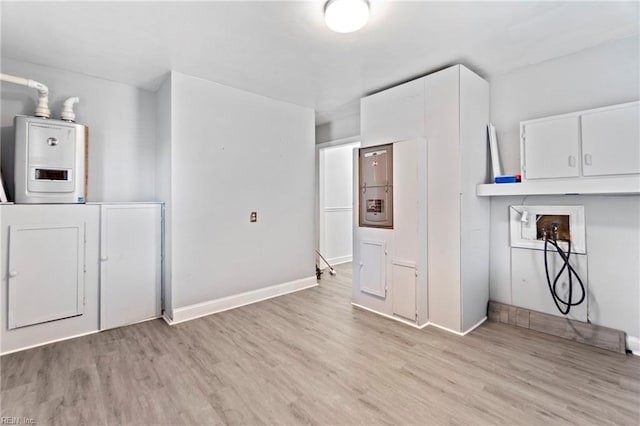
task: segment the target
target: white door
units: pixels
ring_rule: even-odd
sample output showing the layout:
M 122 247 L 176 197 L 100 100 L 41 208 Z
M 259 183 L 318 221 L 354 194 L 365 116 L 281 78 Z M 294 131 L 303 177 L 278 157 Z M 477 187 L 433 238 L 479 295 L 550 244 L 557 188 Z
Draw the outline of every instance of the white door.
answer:
M 131 205 L 103 205 L 101 212 L 101 274 L 100 278 L 101 312 L 100 328 L 104 330 L 160 316 L 161 312 L 160 298 L 161 280 L 161 204 L 133 204 Z
M 582 134 L 583 172 L 584 176 L 592 176 L 626 174 L 640 174 L 640 104 L 637 102 L 619 107 L 582 114 L 581 118 Z
M 578 177 L 580 173 L 580 161 L 579 118 L 575 116 L 561 118 L 557 118 L 524 123 L 522 128 L 523 148 L 523 178 L 528 179 Z
M 320 206 L 319 219 L 319 252 L 333 265 L 352 261 L 353 195 L 353 149 L 358 147 L 360 143 L 352 143 L 346 145 L 342 145 L 320 149 L 319 154 L 319 202 Z M 322 262 L 318 266 L 323 267 Z
M 362 292 L 374 295 L 379 297 L 386 298 L 386 244 L 382 241 L 361 241 L 360 246 L 360 280 L 359 287 Z
M 81 315 L 84 310 L 84 223 L 76 223 L 67 225 L 19 226 L 10 226 L 9 247 L 9 269 L 8 273 L 9 293 L 9 329 L 21 327 Z

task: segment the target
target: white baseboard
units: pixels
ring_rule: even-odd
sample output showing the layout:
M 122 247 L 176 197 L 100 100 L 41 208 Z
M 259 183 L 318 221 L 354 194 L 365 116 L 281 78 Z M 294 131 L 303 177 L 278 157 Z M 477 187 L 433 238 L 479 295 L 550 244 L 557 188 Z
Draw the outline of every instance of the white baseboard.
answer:
M 305 289 L 317 286 L 316 275 L 251 291 L 213 300 L 174 309 L 173 310 L 173 317 L 163 316 L 164 320 L 169 324 L 172 325 L 243 306 L 272 298 Z
M 328 263 L 334 266 L 341 264 L 347 263 L 352 261 L 352 256 L 350 255 L 348 256 L 337 257 L 333 258 L 327 259 Z
M 633 336 L 626 335 L 626 345 L 628 349 L 632 351 L 633 355 L 640 356 L 640 338 Z
M 428 322 L 422 325 L 418 325 L 402 318 L 382 313 L 366 307 L 353 302 L 352 301 L 352 306 L 361 309 L 371 312 L 389 319 L 391 319 L 410 326 L 418 329 L 422 329 L 430 324 Z
M 460 336 L 464 336 L 471 332 L 482 324 L 486 321 L 488 317 L 484 317 L 477 323 L 464 332 L 459 332 L 437 324 L 428 321 L 424 324 L 418 325 L 402 318 L 397 317 L 383 313 L 379 312 L 356 303 L 352 302 L 352 306 L 359 308 L 402 323 L 413 327 L 418 329 L 422 329 L 428 326 L 432 326 Z
M 93 330 L 88 332 L 87 332 L 65 337 L 51 340 L 27 346 L 14 349 L 0 353 L 2 356 L 38 347 L 54 343 L 72 339 L 98 333 L 102 330 Z
M 464 335 L 468 334 L 483 324 L 489 318 L 486 316 L 483 318 L 477 323 L 464 332 L 463 333 L 462 335 L 464 336 Z
M 484 317 L 484 318 L 467 330 L 463 332 L 459 332 L 440 325 L 433 323 L 428 323 L 431 325 L 435 327 L 443 330 L 460 336 L 464 336 L 468 334 L 474 330 L 482 324 L 487 320 L 487 317 Z

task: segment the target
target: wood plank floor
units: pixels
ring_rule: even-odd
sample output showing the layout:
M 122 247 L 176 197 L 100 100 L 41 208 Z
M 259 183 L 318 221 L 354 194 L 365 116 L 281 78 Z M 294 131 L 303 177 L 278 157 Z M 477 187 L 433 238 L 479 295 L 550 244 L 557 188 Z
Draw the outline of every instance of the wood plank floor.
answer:
M 350 306 L 351 273 L 349 264 L 339 267 L 336 278 L 325 273 L 319 287 L 170 327 L 159 319 L 1 357 L 1 416 L 33 417 L 38 424 L 332 424 L 617 424 L 640 425 L 640 358 L 609 352 L 504 324 L 486 323 L 464 338 L 433 328 L 418 330 Z

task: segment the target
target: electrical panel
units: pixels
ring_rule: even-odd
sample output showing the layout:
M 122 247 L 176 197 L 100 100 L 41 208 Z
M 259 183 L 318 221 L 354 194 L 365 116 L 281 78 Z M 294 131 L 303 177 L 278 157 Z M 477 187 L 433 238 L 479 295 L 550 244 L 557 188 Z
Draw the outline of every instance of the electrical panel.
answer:
M 393 144 L 359 149 L 359 223 L 361 227 L 393 228 Z

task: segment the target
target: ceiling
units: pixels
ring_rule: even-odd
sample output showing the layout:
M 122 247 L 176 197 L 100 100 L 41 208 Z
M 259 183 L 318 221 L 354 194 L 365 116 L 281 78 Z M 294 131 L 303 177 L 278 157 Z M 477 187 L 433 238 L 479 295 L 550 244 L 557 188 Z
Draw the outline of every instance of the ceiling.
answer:
M 455 63 L 463 63 L 487 78 L 521 67 L 568 54 L 615 39 L 639 34 L 639 2 L 408 2 L 371 0 L 371 14 L 368 26 L 356 33 L 340 34 L 330 31 L 323 23 L 323 1 L 133 2 L 1 2 L 1 56 L 95 76 L 155 90 L 168 71 L 172 70 L 316 109 L 317 124 L 357 111 L 360 97 Z

